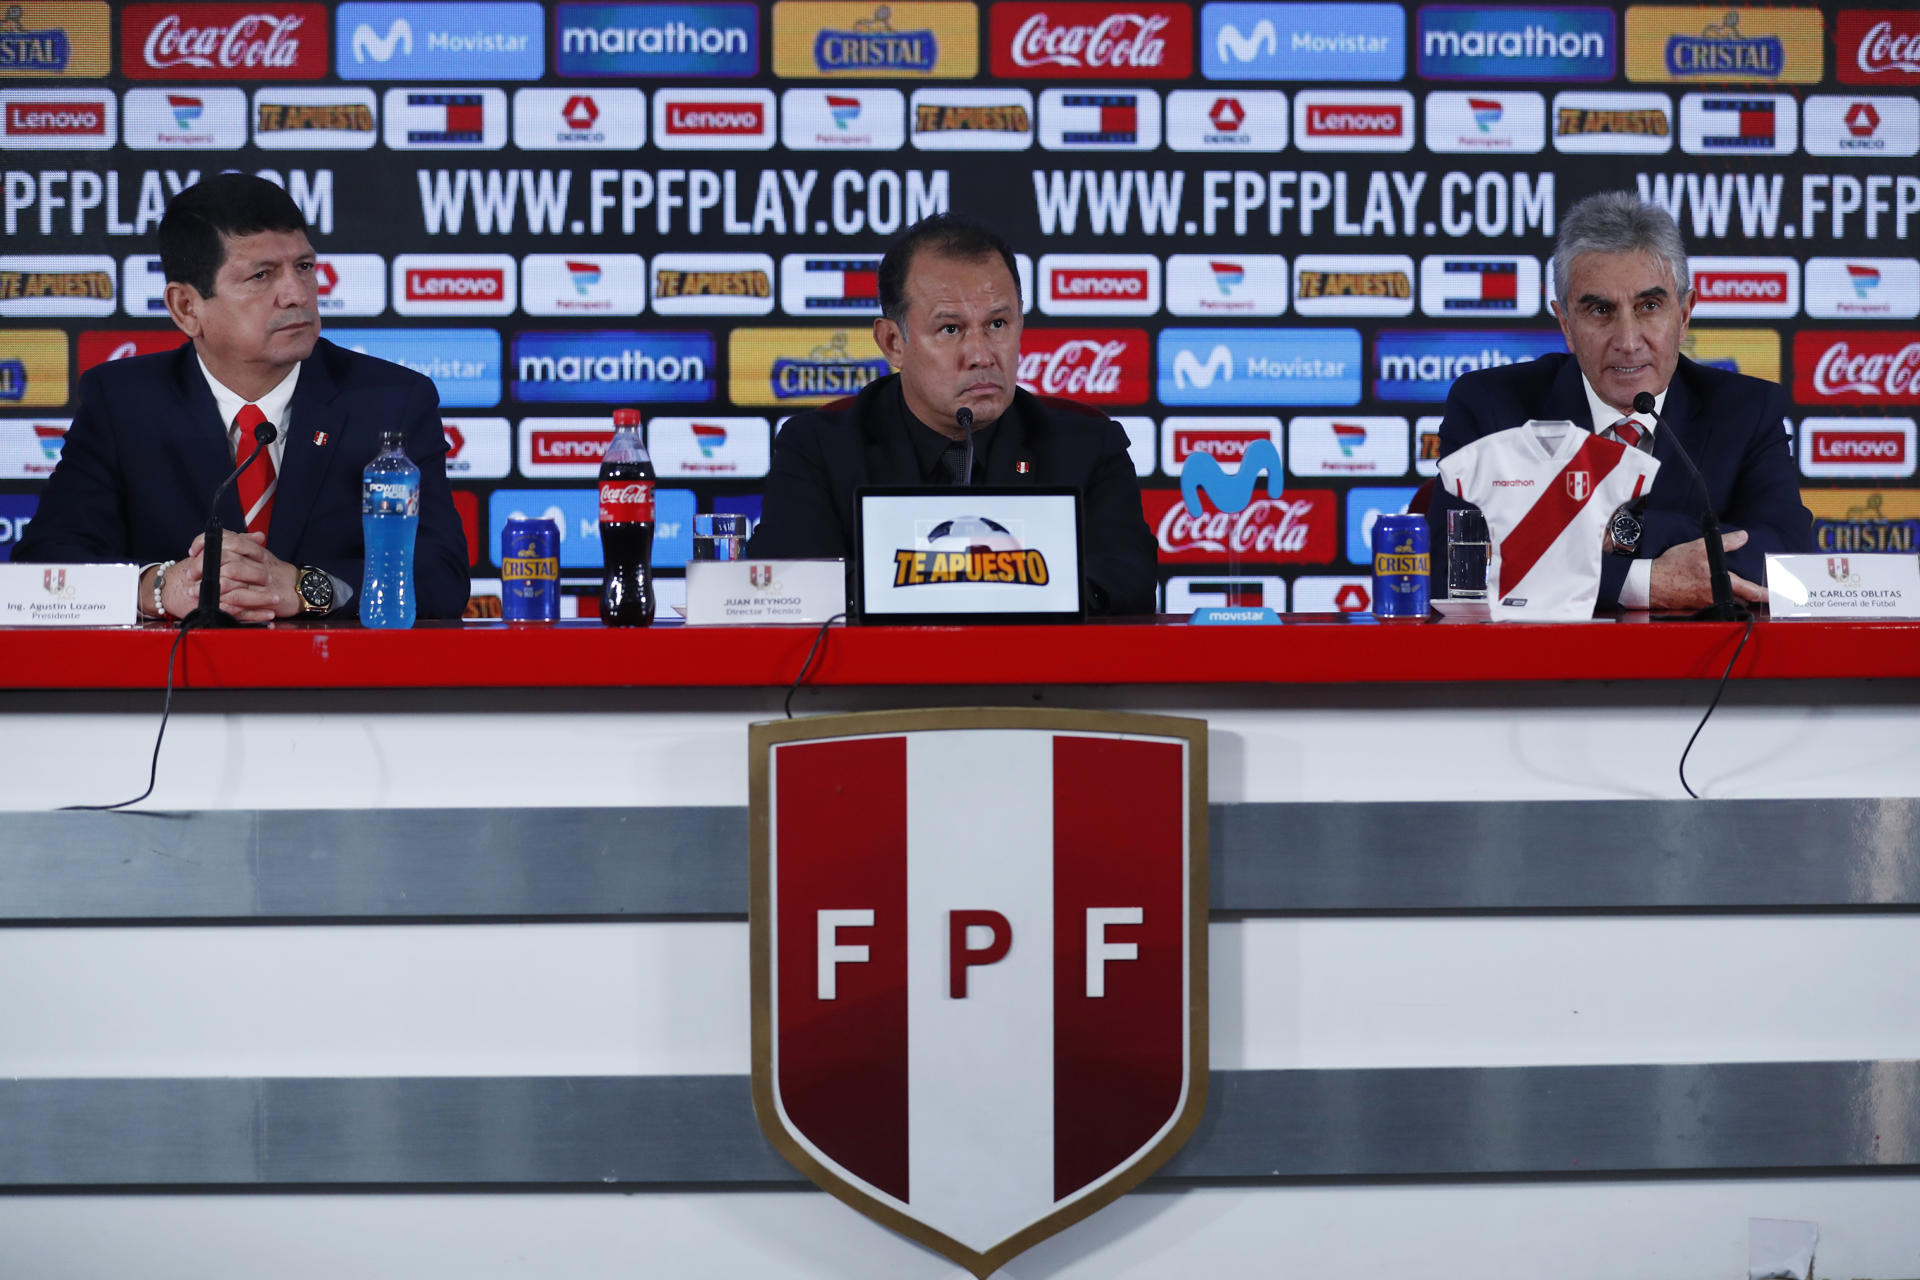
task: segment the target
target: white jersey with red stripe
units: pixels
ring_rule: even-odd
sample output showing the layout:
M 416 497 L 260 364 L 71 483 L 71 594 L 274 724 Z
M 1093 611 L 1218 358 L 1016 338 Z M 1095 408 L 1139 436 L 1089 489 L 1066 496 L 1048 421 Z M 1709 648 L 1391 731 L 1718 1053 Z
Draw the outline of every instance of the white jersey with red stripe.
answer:
M 1440 480 L 1458 497 L 1480 508 L 1489 527 L 1488 602 L 1494 619 L 1573 620 L 1591 618 L 1598 594 L 1605 532 L 1615 510 L 1646 492 L 1660 464 L 1649 455 L 1565 422 L 1532 422 L 1488 435 L 1440 460 Z

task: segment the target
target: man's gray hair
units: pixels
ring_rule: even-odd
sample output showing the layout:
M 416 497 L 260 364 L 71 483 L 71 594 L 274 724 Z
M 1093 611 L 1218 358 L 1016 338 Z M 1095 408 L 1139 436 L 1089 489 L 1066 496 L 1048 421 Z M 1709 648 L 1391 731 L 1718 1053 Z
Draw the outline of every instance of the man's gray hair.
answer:
M 1571 267 L 1577 258 L 1588 253 L 1612 254 L 1648 251 L 1666 260 L 1671 270 L 1678 296 L 1684 296 L 1691 286 L 1687 258 L 1679 230 L 1671 216 L 1660 206 L 1646 202 L 1630 191 L 1596 193 L 1576 203 L 1561 222 L 1551 263 L 1556 296 L 1563 311 L 1567 308 Z

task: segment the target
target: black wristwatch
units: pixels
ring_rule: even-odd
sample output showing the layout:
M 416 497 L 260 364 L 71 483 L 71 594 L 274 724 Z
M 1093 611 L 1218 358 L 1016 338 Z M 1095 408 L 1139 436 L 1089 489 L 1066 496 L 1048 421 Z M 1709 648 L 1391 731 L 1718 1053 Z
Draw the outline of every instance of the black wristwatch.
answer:
M 331 612 L 334 604 L 334 588 L 332 576 L 319 568 L 307 567 L 299 570 L 298 579 L 298 591 L 301 601 L 302 616 L 319 616 Z
M 1643 531 L 1643 523 L 1630 506 L 1624 504 L 1613 513 L 1608 526 L 1608 549 L 1611 554 L 1629 559 L 1636 558 Z

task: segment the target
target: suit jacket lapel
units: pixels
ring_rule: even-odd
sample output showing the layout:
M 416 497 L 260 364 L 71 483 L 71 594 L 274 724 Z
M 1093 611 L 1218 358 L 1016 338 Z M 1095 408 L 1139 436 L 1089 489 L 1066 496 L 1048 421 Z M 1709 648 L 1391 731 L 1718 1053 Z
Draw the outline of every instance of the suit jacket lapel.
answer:
M 1701 434 L 1684 376 L 1685 370 L 1677 367 L 1661 411 L 1662 429 L 1655 431 L 1653 456 L 1662 466 L 1655 478 L 1654 488 L 1669 493 L 1669 501 L 1662 505 L 1692 508 L 1698 505 L 1694 484 L 1685 463 L 1681 460 L 1675 440 L 1697 459 L 1699 455 Z
M 1578 361 L 1569 356 L 1564 362 L 1550 389 L 1543 415 L 1546 419 L 1570 421 L 1590 432 L 1612 424 L 1594 424 Z
M 181 401 L 181 413 L 173 421 L 172 430 L 179 436 L 178 445 L 187 473 L 189 489 L 198 510 L 203 513 L 214 492 L 234 467 L 227 431 L 205 376 L 201 371 L 193 343 L 183 344 L 175 356 L 174 379 Z M 243 527 L 237 495 L 230 489 L 222 497 L 219 513 L 223 527 L 230 529 Z M 169 429 L 163 420 L 158 429 Z
M 872 398 L 866 407 L 865 422 L 867 472 L 861 483 L 880 485 L 913 486 L 923 484 L 919 461 L 908 432 L 904 399 L 897 374 L 889 375 L 892 385 L 872 389 Z
M 333 404 L 338 392 L 325 359 L 332 346 L 323 340 L 304 364 L 290 405 L 287 440 L 281 462 L 267 545 L 271 553 L 286 561 L 294 555 L 328 467 L 339 449 L 345 417 Z
M 997 422 L 990 458 L 984 472 L 984 484 L 998 486 L 1032 485 L 1034 481 L 1033 456 L 1029 440 L 1028 425 L 1019 392 L 1007 411 Z M 1029 465 L 1025 475 L 1018 471 L 1017 464 L 1025 460 Z

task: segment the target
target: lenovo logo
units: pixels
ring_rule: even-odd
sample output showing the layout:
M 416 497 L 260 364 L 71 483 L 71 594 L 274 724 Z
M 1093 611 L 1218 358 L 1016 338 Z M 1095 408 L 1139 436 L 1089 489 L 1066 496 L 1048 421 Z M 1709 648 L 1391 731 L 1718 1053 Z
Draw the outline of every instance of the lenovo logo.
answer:
M 1051 275 L 1051 295 L 1058 299 L 1118 299 L 1139 300 L 1149 296 L 1149 274 L 1139 270 L 1087 270 L 1057 269 Z
M 1404 129 L 1404 114 L 1399 105 L 1372 106 L 1309 105 L 1306 112 L 1306 131 L 1313 137 L 1368 138 L 1397 136 Z
M 1798 454 L 1802 472 L 1809 476 L 1866 476 L 1905 479 L 1915 473 L 1915 424 L 1912 418 L 1805 418 L 1800 425 L 1801 436 Z
M 1744 301 L 1785 302 L 1789 287 L 1785 274 L 1776 272 L 1703 272 L 1694 275 L 1694 285 L 1702 301 Z
M 104 136 L 107 128 L 106 110 L 102 105 L 91 103 L 11 102 L 6 105 L 5 133 L 11 136 L 62 137 Z
M 666 108 L 666 128 L 668 132 L 681 135 L 714 135 L 731 136 L 760 134 L 767 129 L 765 108 L 759 103 L 719 103 L 671 102 Z
M 1223 463 L 1237 463 L 1243 459 L 1249 446 L 1256 441 L 1272 441 L 1272 432 L 1265 430 L 1213 430 L 1209 431 L 1177 430 L 1172 435 L 1171 463 L 1176 467 L 1195 453 L 1206 454 Z
M 410 300 L 454 299 L 497 300 L 505 295 L 505 273 L 498 269 L 414 269 L 405 271 L 405 296 Z
M 1823 463 L 1852 462 L 1868 462 L 1897 465 L 1905 463 L 1907 454 L 1906 442 L 1900 437 L 1880 432 L 1827 430 L 1814 433 L 1814 460 Z
M 538 430 L 531 434 L 532 458 L 538 463 L 599 462 L 611 438 L 609 433 L 589 430 L 576 431 Z

